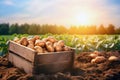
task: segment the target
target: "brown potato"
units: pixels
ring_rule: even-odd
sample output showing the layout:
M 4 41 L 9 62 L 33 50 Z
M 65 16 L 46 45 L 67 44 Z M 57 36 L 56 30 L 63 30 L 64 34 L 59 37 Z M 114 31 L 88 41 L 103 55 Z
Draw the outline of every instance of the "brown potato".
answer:
M 119 59 L 119 58 L 115 56 L 111 56 L 107 59 L 110 61 L 118 61 Z
M 95 58 L 99 55 L 97 54 L 91 53 L 89 56 L 92 58 Z
M 48 45 L 52 46 L 53 45 L 52 42 L 48 41 L 46 42 L 46 46 L 50 46 Z
M 95 51 L 89 55 L 91 58 L 95 58 L 100 55 L 100 52 L 96 51 Z
M 100 54 L 100 52 L 96 51 L 94 51 L 93 54 L 101 55 Z
M 28 42 L 26 37 L 22 37 L 20 40 L 20 44 L 26 46 L 28 45 Z
M 53 43 L 55 43 L 57 41 L 54 37 L 50 36 L 49 35 L 47 39 L 49 39 L 47 40 Z
M 66 46 L 64 46 L 63 49 L 65 51 L 70 51 L 71 50 L 70 47 Z
M 28 42 L 34 44 L 35 43 L 35 39 L 33 38 L 28 38 Z
M 45 46 L 45 42 L 41 40 L 36 40 L 35 42 L 35 46 L 39 46 L 44 47 Z
M 56 41 L 53 45 L 54 48 L 58 45 Z
M 43 53 L 43 51 L 42 47 L 38 46 L 35 46 L 34 49 L 39 53 Z
M 62 47 L 58 45 L 55 47 L 55 51 L 60 52 L 58 51 L 62 51 Z
M 49 45 L 47 46 L 46 47 L 49 52 L 54 52 L 54 50 L 53 46 Z
M 47 53 L 48 51 L 47 52 L 46 48 L 43 48 L 43 53 Z
M 18 42 L 20 39 L 17 37 L 16 36 L 13 40 L 14 42 Z
M 36 40 L 40 39 L 40 36 L 36 35 L 34 37 L 35 41 Z
M 34 46 L 34 42 L 32 41 L 28 41 L 29 44 L 33 44 Z
M 61 47 L 65 47 L 63 46 L 65 45 L 63 40 L 60 40 L 60 42 L 59 40 L 57 44 L 61 46 Z
M 41 40 L 47 42 L 48 40 L 48 38 L 44 38 Z
M 101 63 L 105 61 L 107 59 L 103 56 L 97 56 L 96 58 L 91 60 L 91 63 Z
M 34 44 L 28 44 L 27 47 L 33 49 L 34 49 Z

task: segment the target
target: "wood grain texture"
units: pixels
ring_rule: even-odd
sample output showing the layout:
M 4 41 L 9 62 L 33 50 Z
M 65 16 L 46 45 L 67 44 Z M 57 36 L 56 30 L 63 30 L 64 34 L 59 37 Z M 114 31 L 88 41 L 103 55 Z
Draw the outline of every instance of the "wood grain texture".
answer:
M 22 70 L 23 70 L 27 73 L 32 74 L 33 72 L 33 68 L 34 70 L 33 65 L 33 64 L 25 60 L 19 56 L 14 54 L 14 53 L 9 52 L 8 60 L 16 67 L 17 67 Z
M 33 50 L 22 45 L 16 43 L 12 41 L 10 41 L 9 44 L 9 50 L 17 54 L 18 55 L 19 55 L 25 58 L 26 59 L 27 59 L 32 62 L 34 62 L 34 58 L 36 54 L 37 53 Z
M 71 61 L 74 53 L 73 51 L 63 51 L 61 52 L 55 52 L 42 54 L 38 54 L 36 57 L 36 59 L 35 63 L 37 64 L 41 63 L 42 64 L 57 63 L 67 61 Z

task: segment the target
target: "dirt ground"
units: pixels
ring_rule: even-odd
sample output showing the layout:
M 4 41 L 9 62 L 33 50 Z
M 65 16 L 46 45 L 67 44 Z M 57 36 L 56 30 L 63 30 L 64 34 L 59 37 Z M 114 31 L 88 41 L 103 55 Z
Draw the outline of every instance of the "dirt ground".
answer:
M 102 61 L 95 62 L 91 62 L 93 58 L 89 55 L 95 53 L 96 55 L 96 52 L 87 52 L 82 53 L 78 54 L 75 55 L 74 67 L 71 71 L 67 72 L 60 72 L 53 74 L 40 74 L 39 76 L 39 80 L 120 80 L 120 51 L 116 51 L 112 52 L 97 52 L 100 55 L 98 56 L 102 56 L 104 57 L 104 61 L 102 58 Z M 34 80 L 34 77 L 33 76 L 29 74 L 25 74 L 24 71 L 22 71 L 17 68 L 16 68 L 9 62 L 8 61 L 5 55 L 4 57 L 0 57 L 0 80 Z M 112 60 L 108 60 L 110 56 L 115 56 L 119 59 L 118 60 L 114 59 Z

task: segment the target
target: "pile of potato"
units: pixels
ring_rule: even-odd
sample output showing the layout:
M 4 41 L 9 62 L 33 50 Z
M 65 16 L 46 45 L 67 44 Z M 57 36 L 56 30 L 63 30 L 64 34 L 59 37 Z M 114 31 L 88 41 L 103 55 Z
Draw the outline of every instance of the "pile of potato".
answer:
M 13 41 L 17 43 L 32 49 L 38 52 L 39 53 L 54 52 L 66 51 L 70 51 L 72 49 L 70 47 L 66 46 L 63 40 L 59 40 L 59 41 L 53 37 L 51 36 L 50 36 L 46 38 L 41 39 L 40 36 L 36 36 L 38 35 L 34 36 L 33 38 L 29 38 L 23 37 L 20 39 L 17 37 L 15 37 Z
M 106 58 L 99 53 L 101 52 L 95 51 L 89 55 L 92 59 L 91 62 L 92 63 L 101 63 L 107 60 L 110 61 L 120 61 L 119 57 L 115 56 L 110 56 L 107 58 Z

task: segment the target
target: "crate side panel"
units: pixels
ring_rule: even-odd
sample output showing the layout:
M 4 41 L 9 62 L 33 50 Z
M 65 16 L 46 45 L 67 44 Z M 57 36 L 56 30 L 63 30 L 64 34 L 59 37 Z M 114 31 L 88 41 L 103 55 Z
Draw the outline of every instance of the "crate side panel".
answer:
M 27 73 L 28 73 L 32 74 L 33 72 L 33 64 L 25 60 L 19 56 L 14 54 L 14 53 L 9 52 L 8 60 L 15 66 L 21 69 L 22 70 L 23 70 Z
M 40 64 L 38 63 L 45 64 L 54 63 L 59 62 L 57 63 L 65 61 L 71 61 L 73 57 L 74 52 L 61 52 L 59 53 L 52 53 L 41 55 L 37 55 L 35 59 L 35 64 Z
M 27 59 L 32 62 L 34 62 L 35 51 L 32 50 L 26 47 L 16 43 L 12 41 L 10 41 L 9 44 L 9 50 L 17 54 L 17 55 L 21 55 L 20 56 L 25 58 L 26 59 Z
M 70 70 L 72 67 L 73 63 L 71 62 L 64 61 L 64 62 L 55 63 L 45 64 L 39 64 L 36 66 L 35 67 L 34 71 L 35 70 L 34 72 L 37 72 L 34 74 L 47 73 L 54 73 L 63 71 Z

